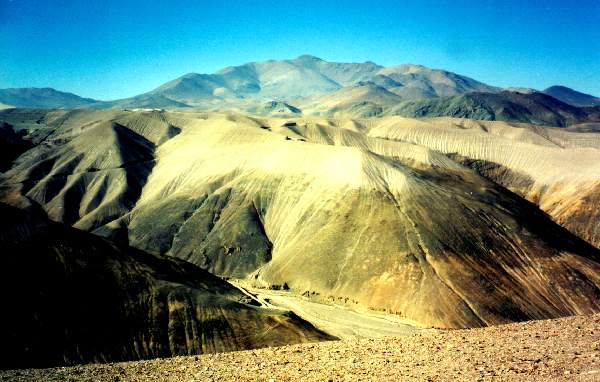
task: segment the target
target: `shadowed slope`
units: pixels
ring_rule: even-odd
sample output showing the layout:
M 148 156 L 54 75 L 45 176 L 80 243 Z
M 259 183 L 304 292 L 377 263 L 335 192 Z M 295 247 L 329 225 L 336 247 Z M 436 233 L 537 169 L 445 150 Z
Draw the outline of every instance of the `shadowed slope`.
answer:
M 102 362 L 207 353 L 330 339 L 307 323 L 288 313 L 255 307 L 259 304 L 228 283 L 188 263 L 174 259 L 156 257 L 130 248 L 116 246 L 99 237 L 54 223 L 0 203 L 0 283 L 6 292 L 3 303 L 11 308 L 1 318 L 0 340 L 1 368 L 52 366 L 88 362 Z
M 23 180 L 22 192 L 29 198 L 43 205 L 49 216 L 53 219 L 85 229 L 93 228 L 104 224 L 123 214 L 135 204 L 153 164 L 153 145 L 138 134 L 114 122 L 105 122 L 88 128 L 85 134 L 80 134 L 62 145 L 60 136 L 54 135 L 45 141 L 49 144 L 38 146 L 21 157 L 14 168 L 6 174 L 14 180 Z
M 8 169 L 12 166 L 12 161 L 25 151 L 30 148 L 30 144 L 23 139 L 23 134 L 18 133 L 14 130 L 13 126 L 5 122 L 0 122 L 0 172 L 6 171 Z

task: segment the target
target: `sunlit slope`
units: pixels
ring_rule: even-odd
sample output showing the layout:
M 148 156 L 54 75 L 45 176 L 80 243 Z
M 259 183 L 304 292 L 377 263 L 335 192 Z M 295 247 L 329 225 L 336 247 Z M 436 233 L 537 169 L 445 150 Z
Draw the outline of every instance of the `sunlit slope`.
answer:
M 29 213 L 0 203 L 0 284 L 6 292 L 2 300 L 9 308 L 2 316 L 0 330 L 0 368 L 43 367 L 92 362 L 105 362 L 218 352 L 332 339 L 292 314 L 259 307 L 258 303 L 225 281 L 181 260 L 157 257 L 125 246 L 116 246 L 101 238 L 48 220 L 41 215 Z
M 369 136 L 419 144 L 440 152 L 449 154 L 458 161 L 531 201 L 537 204 L 560 224 L 597 246 L 600 246 L 600 213 L 597 207 L 600 202 L 600 133 L 573 133 L 557 129 L 543 128 L 525 124 L 510 124 L 503 122 L 487 122 L 445 118 L 415 120 L 407 118 L 391 117 L 377 120 L 369 132 Z
M 240 115 L 185 112 L 145 113 L 117 113 L 51 151 L 62 158 L 61 147 L 83 140 L 97 128 L 137 130 L 129 154 L 139 152 L 152 155 L 152 167 L 131 210 L 107 223 L 88 228 L 99 234 L 121 240 L 148 251 L 181 257 L 222 276 L 252 279 L 258 285 L 286 285 L 296 293 L 394 312 L 425 325 L 445 327 L 467 327 L 534 318 L 553 317 L 599 310 L 600 260 L 598 251 L 560 227 L 532 205 L 453 160 L 424 146 L 371 137 L 390 120 L 345 120 L 260 118 Z M 160 144 L 149 139 L 143 124 L 162 120 L 158 126 L 171 126 L 179 132 Z M 80 215 L 80 221 L 106 221 L 100 210 Z M 13 184 L 25 184 L 16 181 L 23 170 L 12 169 L 8 175 Z M 26 154 L 18 160 L 18 166 L 34 165 L 35 161 Z M 86 171 L 94 179 L 115 166 L 106 164 L 105 171 Z M 589 175 L 585 171 L 577 176 L 584 179 Z
M 138 203 L 128 218 L 129 241 L 134 245 L 188 259 L 216 273 L 237 277 L 249 276 L 266 285 L 286 285 L 295 290 L 357 301 L 366 306 L 393 311 L 426 324 L 454 327 L 480 325 L 534 317 L 546 317 L 598 309 L 595 296 L 575 294 L 573 290 L 597 291 L 598 278 L 597 252 L 565 233 L 530 205 L 468 171 L 461 170 L 445 157 L 418 146 L 369 141 L 344 147 L 313 144 L 261 128 L 277 129 L 273 121 L 256 121 L 243 117 L 214 115 L 205 120 L 196 120 L 157 150 L 157 163 Z M 547 279 L 553 279 L 556 286 L 548 288 Z M 326 133 L 334 144 L 337 138 Z

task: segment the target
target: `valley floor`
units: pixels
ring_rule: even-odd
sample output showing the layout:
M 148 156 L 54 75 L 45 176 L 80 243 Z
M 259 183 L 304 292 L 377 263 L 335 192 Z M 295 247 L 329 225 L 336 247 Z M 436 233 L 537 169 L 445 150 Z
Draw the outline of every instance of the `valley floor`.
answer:
M 292 381 L 297 380 L 334 381 L 343 380 L 444 381 L 508 381 L 517 380 L 540 381 L 600 381 L 600 314 L 505 325 L 480 329 L 441 331 L 425 331 L 406 336 L 347 340 L 208 355 L 108 364 L 99 364 L 50 369 L 7 371 L 0 371 L 0 380 L 21 381 L 183 381 Z
M 259 301 L 263 306 L 273 309 L 281 309 L 287 311 L 291 311 L 317 328 L 340 339 L 351 339 L 374 338 L 389 336 L 400 336 L 414 334 L 419 332 L 436 330 L 423 327 L 412 321 L 396 315 L 364 309 L 360 310 L 351 309 L 345 306 L 332 303 L 322 303 L 284 291 L 255 288 L 248 287 L 242 280 L 229 281 L 233 284 Z

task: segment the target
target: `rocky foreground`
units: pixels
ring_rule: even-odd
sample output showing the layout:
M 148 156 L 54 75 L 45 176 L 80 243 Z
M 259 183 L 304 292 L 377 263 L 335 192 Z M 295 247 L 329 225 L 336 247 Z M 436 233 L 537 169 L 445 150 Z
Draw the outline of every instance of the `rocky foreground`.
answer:
M 207 355 L 110 364 L 99 364 L 49 369 L 0 371 L 0 380 L 23 381 L 41 380 L 48 381 L 219 381 L 223 380 L 240 381 L 272 381 L 308 380 L 323 381 L 354 380 L 416 380 L 420 381 L 491 380 L 513 380 L 554 381 L 561 380 L 594 381 L 600 380 L 600 314 L 551 320 L 535 321 L 477 329 L 430 332 L 401 337 L 390 337 L 366 340 L 337 341 Z

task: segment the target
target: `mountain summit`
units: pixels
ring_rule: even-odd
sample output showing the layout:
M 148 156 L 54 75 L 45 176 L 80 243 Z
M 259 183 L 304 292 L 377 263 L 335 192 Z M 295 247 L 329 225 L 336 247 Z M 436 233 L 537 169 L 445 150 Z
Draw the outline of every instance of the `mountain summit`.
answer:
M 544 90 L 543 93 L 544 93 L 574 106 L 600 106 L 600 98 L 587 94 L 579 92 L 565 86 L 553 86 Z
M 330 62 L 309 54 L 305 54 L 293 59 L 257 61 L 224 68 L 212 74 L 188 73 L 165 83 L 150 91 L 130 98 L 110 101 L 98 101 L 50 89 L 25 88 L 0 90 L 0 105 L 28 108 L 145 108 L 168 109 L 194 108 L 210 111 L 241 111 L 254 114 L 265 115 L 286 113 L 358 118 L 391 115 L 418 117 L 449 116 L 531 123 L 556 126 L 565 126 L 577 123 L 597 122 L 600 118 L 600 111 L 593 107 L 600 105 L 600 99 L 562 86 L 554 86 L 541 92 L 524 88 L 501 89 L 459 74 L 415 64 L 405 64 L 385 67 L 370 61 L 360 63 Z
M 253 62 L 239 66 L 225 68 L 214 74 L 188 74 L 167 83 L 150 92 L 150 94 L 158 94 L 189 105 L 201 105 L 207 100 L 218 98 L 243 98 L 247 97 L 289 100 L 331 93 L 364 81 L 372 81 L 403 98 L 425 98 L 459 94 L 475 91 L 498 91 L 498 89 L 481 83 L 467 77 L 441 70 L 430 69 L 419 65 L 402 65 L 386 68 L 372 62 L 356 63 L 346 63 L 328 62 L 314 56 L 303 55 L 291 60 Z

